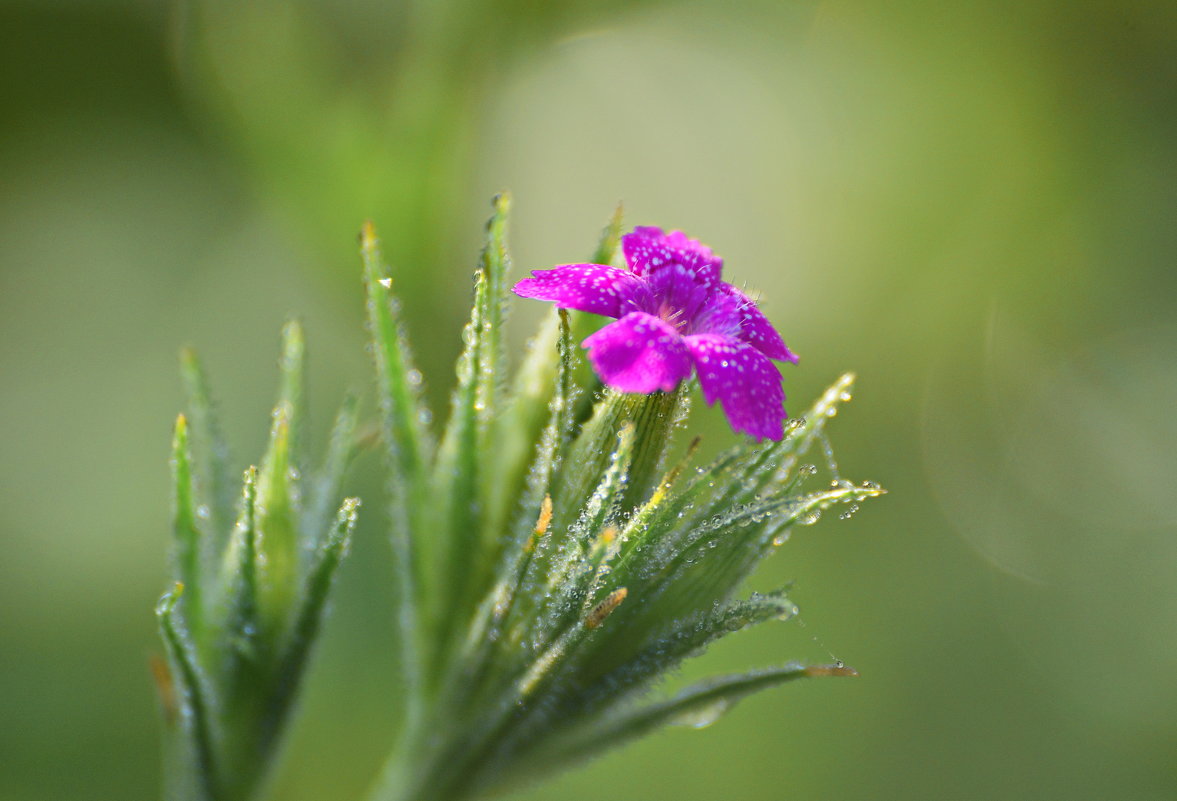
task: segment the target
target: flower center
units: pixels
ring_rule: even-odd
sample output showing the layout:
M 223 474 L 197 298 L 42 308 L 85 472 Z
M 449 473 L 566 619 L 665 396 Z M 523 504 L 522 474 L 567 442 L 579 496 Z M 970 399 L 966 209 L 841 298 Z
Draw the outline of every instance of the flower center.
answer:
M 684 309 L 676 307 L 667 300 L 663 300 L 660 304 L 657 312 L 657 316 L 680 332 L 684 331 L 689 323 Z

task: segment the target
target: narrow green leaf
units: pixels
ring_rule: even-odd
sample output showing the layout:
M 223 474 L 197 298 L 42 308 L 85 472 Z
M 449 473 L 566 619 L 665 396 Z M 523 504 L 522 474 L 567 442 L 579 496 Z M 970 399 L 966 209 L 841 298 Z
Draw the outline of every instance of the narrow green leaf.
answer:
M 639 639 L 630 628 L 630 621 L 641 615 L 641 598 L 635 592 L 634 603 L 619 608 L 616 625 L 625 627 L 625 635 L 604 641 L 576 666 L 581 685 L 586 688 L 563 700 L 561 707 L 569 719 L 588 719 L 624 704 L 679 666 L 682 661 L 699 654 L 715 640 L 756 624 L 771 620 L 787 620 L 796 614 L 797 608 L 782 591 L 765 594 L 755 593 L 748 599 L 724 604 L 716 603 L 709 609 L 663 624 L 663 631 L 653 638 Z
M 305 668 L 308 654 L 316 638 L 337 569 L 347 552 L 356 523 L 360 502 L 358 498 L 344 499 L 335 521 L 317 552 L 302 591 L 300 606 L 278 669 L 275 705 L 279 708 L 286 707 L 299 685 L 299 681 Z
M 550 484 L 570 423 L 571 405 L 569 401 L 572 349 L 567 310 L 558 310 L 559 336 L 556 344 L 558 369 L 548 410 L 548 422 L 536 448 L 536 453 L 527 476 L 527 484 L 514 521 L 496 573 L 500 580 L 483 601 L 467 635 L 464 658 L 455 679 L 470 689 L 476 672 L 484 672 L 492 668 L 488 663 L 488 652 L 497 647 L 515 652 L 514 638 L 504 639 L 504 628 L 512 614 L 514 603 L 533 556 L 550 532 L 551 515 Z M 514 662 L 511 653 L 504 662 Z
M 191 460 L 189 448 L 187 418 L 181 413 L 175 424 L 172 453 L 173 501 L 173 525 L 177 570 L 181 582 L 187 589 L 184 602 L 184 614 L 189 628 L 197 639 L 202 638 L 203 624 L 202 572 L 202 537 L 197 525 L 195 504 L 193 494 Z
M 620 506 L 627 511 L 645 501 L 657 480 L 663 459 L 671 444 L 673 431 L 681 423 L 689 403 L 689 385 L 685 381 L 676 391 L 667 393 L 630 394 L 606 390 L 589 421 L 583 426 L 563 464 L 553 497 L 555 506 L 554 523 L 558 528 L 575 521 L 610 462 L 616 435 L 624 425 L 632 423 L 638 434 L 634 446 L 634 455 L 626 489 L 619 501 Z
M 224 568 L 228 590 L 228 607 L 225 627 L 232 664 L 256 661 L 258 642 L 259 577 L 258 573 L 259 551 L 259 535 L 257 522 L 258 470 L 252 466 L 244 472 L 241 513 L 228 549 Z
M 261 616 L 268 626 L 270 634 L 276 634 L 285 623 L 297 588 L 299 551 L 296 501 L 297 491 L 293 485 L 295 472 L 291 451 L 292 423 L 292 408 L 283 400 L 274 411 L 269 444 L 258 475 L 256 524 L 259 536 L 259 599 Z
M 476 276 L 475 298 L 470 321 L 463 332 L 465 347 L 457 363 L 457 385 L 451 401 L 451 411 L 439 451 L 434 474 L 434 508 L 438 515 L 432 539 L 440 548 L 433 580 L 451 589 L 440 597 L 441 643 L 447 643 L 489 588 L 490 570 L 496 543 L 483 530 L 482 510 L 490 483 L 479 480 L 493 469 L 489 424 L 495 413 L 502 373 L 501 335 L 504 277 L 508 264 L 505 239 L 509 201 L 505 195 L 496 198 L 494 213 L 487 226 L 487 240 Z
M 400 316 L 399 303 L 392 294 L 392 280 L 383 261 L 379 240 L 372 224 L 368 222 L 362 228 L 361 243 L 367 304 L 368 322 L 372 339 L 382 417 L 385 428 L 385 447 L 389 450 L 394 487 L 406 488 L 422 479 L 432 446 L 424 422 L 428 416 L 420 398 L 421 374 L 413 365 Z
M 595 729 L 628 712 L 639 697 L 685 659 L 699 653 L 718 638 L 766 620 L 788 618 L 796 607 L 780 592 L 767 595 L 755 594 L 747 600 L 722 606 L 671 623 L 668 631 L 643 645 L 634 642 L 623 612 L 636 604 L 615 603 L 611 611 L 617 617 L 593 628 L 615 627 L 595 639 L 569 630 L 551 651 L 558 652 L 558 659 L 544 658 L 537 660 L 530 681 L 545 680 L 545 701 L 517 715 L 509 733 L 500 742 L 499 755 L 508 761 L 531 749 L 537 740 L 577 737 L 577 730 Z M 611 592 L 607 600 L 629 598 L 625 588 Z
M 229 448 L 223 436 L 203 366 L 194 350 L 186 348 L 180 352 L 181 372 L 186 398 L 186 412 L 194 473 L 196 506 L 206 517 L 217 548 L 221 547 L 229 535 L 234 521 L 237 496 L 230 468 Z
M 671 699 L 630 709 L 605 720 L 598 725 L 575 732 L 573 736 L 536 742 L 537 748 L 527 756 L 528 764 L 539 766 L 543 769 L 582 760 L 645 735 L 665 725 L 681 725 L 699 728 L 710 725 L 739 701 L 753 693 L 798 679 L 822 676 L 856 676 L 857 672 L 850 668 L 839 666 L 807 666 L 791 664 L 780 667 L 721 677 L 699 683 L 684 690 Z
M 193 779 L 200 784 L 199 796 L 210 801 L 219 798 L 212 715 L 212 692 L 199 664 L 195 647 L 174 616 L 174 609 L 184 590 L 184 585 L 178 582 L 172 591 L 162 596 L 155 608 L 171 671 L 181 692 L 180 703 L 185 712 L 179 716 L 189 742 L 184 750 L 194 758 L 195 765 L 188 766 Z M 181 782 L 188 777 L 180 777 Z
M 581 360 L 574 376 L 574 383 L 583 390 L 579 397 L 573 416 L 574 424 L 579 426 L 590 420 L 594 405 L 604 386 L 587 360 Z M 619 203 L 610 219 L 601 233 L 590 263 L 617 266 L 623 219 L 623 206 Z M 579 312 L 573 315 L 573 338 L 579 343 L 608 323 L 610 319 L 591 314 Z
M 300 469 L 304 434 L 306 382 L 305 375 L 306 347 L 301 323 L 295 319 L 290 319 L 283 327 L 281 337 L 281 349 L 279 361 L 280 375 L 280 385 L 278 405 L 286 404 L 289 411 L 289 445 L 291 466 Z
M 552 389 L 547 411 L 547 423 L 534 449 L 534 456 L 527 470 L 525 488 L 510 529 L 512 534 L 509 547 L 517 551 L 523 547 L 546 496 L 550 499 L 554 481 L 570 431 L 573 398 L 572 373 L 574 368 L 575 348 L 571 335 L 568 310 L 557 310 L 558 335 L 555 345 L 557 370 L 552 383 Z
M 617 255 L 620 245 L 623 220 L 623 205 L 619 203 L 605 226 L 602 230 L 595 250 L 590 261 L 595 264 L 612 265 Z
M 535 646 L 552 642 L 564 629 L 576 626 L 587 610 L 590 588 L 607 559 L 615 553 L 617 532 L 606 524 L 615 514 L 619 500 L 625 490 L 635 448 L 635 426 L 626 423 L 617 434 L 617 446 L 611 450 L 611 461 L 575 523 L 566 532 L 554 530 L 532 560 L 523 583 L 516 612 L 518 617 L 531 623 L 523 636 Z
M 676 584 L 674 591 L 688 597 L 726 598 L 746 579 L 769 551 L 787 539 L 787 530 L 794 525 L 811 525 L 817 522 L 823 512 L 837 506 L 849 507 L 887 493 L 884 489 L 868 481 L 858 485 L 842 482 L 829 489 L 796 497 L 788 496 L 771 499 L 761 504 L 749 504 L 733 515 L 730 525 L 735 532 L 747 531 L 749 533 L 730 536 L 718 548 L 710 549 L 710 540 L 697 540 L 670 568 L 686 578 L 675 577 L 670 580 Z M 692 554 L 697 558 L 705 548 L 708 552 L 708 559 L 715 571 L 703 571 L 689 564 Z
M 409 727 L 413 726 L 421 713 L 421 655 L 423 651 L 420 592 L 423 570 L 419 537 L 416 549 L 411 535 L 415 523 L 414 516 L 422 514 L 426 506 L 427 465 L 430 461 L 433 446 L 425 421 L 429 413 L 420 400 L 421 374 L 413 365 L 400 317 L 399 304 L 391 292 L 392 280 L 384 264 L 374 226 L 368 221 L 362 228 L 360 237 L 368 323 L 377 377 L 377 387 L 381 413 L 382 437 L 388 458 L 390 537 L 395 563 L 395 618 L 400 648 L 400 665 L 405 677 Z
M 496 483 L 489 494 L 486 514 L 488 532 L 501 531 L 504 522 L 513 512 L 529 476 L 528 463 L 545 431 L 558 372 L 570 366 L 567 378 L 569 388 L 560 391 L 569 404 L 567 419 L 583 422 L 591 412 L 594 396 L 602 387 L 586 360 L 575 358 L 575 347 L 557 361 L 553 359 L 566 325 L 569 338 L 574 345 L 582 341 L 601 325 L 603 318 L 578 312 L 570 314 L 567 310 L 552 309 L 541 324 L 538 333 L 528 344 L 526 354 L 516 374 L 509 397 L 511 401 L 496 420 L 493 451 L 495 468 L 490 477 Z M 612 264 L 619 246 L 622 219 L 620 204 L 601 235 L 590 261 L 599 264 Z M 588 392 L 583 394 L 573 387 L 588 387 Z
M 330 530 L 330 512 L 332 503 L 339 497 L 345 473 L 356 453 L 357 448 L 355 437 L 358 418 L 358 398 L 350 393 L 341 405 L 332 428 L 328 449 L 322 467 L 315 477 L 308 501 L 303 507 L 301 528 L 304 541 L 311 550 L 316 549 L 324 537 L 324 533 Z
M 487 240 L 481 256 L 481 274 L 486 284 L 486 290 L 481 299 L 484 305 L 481 322 L 482 329 L 478 349 L 478 387 L 476 403 L 482 419 L 489 420 L 498 412 L 506 373 L 506 355 L 503 337 L 508 298 L 506 283 L 511 264 L 507 239 L 511 203 L 510 194 L 502 193 L 493 198 L 493 213 L 487 224 Z
M 853 373 L 845 373 L 831 385 L 803 416 L 790 422 L 784 438 L 780 441 L 755 450 L 747 448 L 738 468 L 732 471 L 722 494 L 717 497 L 713 506 L 726 508 L 749 503 L 758 496 L 776 492 L 798 478 L 799 462 L 825 434 L 825 429 L 829 420 L 836 416 L 841 405 L 851 399 L 855 377 Z

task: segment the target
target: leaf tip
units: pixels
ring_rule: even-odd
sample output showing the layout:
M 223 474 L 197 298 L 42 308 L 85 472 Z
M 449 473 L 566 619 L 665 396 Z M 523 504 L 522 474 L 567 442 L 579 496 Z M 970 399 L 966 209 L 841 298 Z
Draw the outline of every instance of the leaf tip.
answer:
M 502 215 L 509 214 L 512 201 L 511 195 L 509 191 L 503 190 L 496 194 L 492 200 L 492 206 L 496 214 Z
M 826 677 L 830 676 L 845 677 L 857 677 L 861 674 L 855 669 L 840 662 L 831 665 L 812 665 L 804 668 L 804 674 L 809 677 Z
M 374 224 L 371 220 L 365 220 L 362 225 L 360 230 L 359 239 L 361 246 L 366 249 L 374 246 L 378 239 Z

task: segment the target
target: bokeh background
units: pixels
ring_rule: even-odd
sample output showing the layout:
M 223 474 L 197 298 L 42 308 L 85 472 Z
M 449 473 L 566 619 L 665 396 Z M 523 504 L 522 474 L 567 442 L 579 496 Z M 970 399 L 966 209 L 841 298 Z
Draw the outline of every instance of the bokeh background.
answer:
M 347 387 L 368 387 L 355 240 L 361 220 L 373 218 L 384 236 L 435 405 L 445 399 L 489 196 L 506 187 L 514 192 L 513 249 L 517 270 L 585 259 L 613 206 L 624 201 L 628 222 L 682 228 L 725 255 L 729 278 L 757 290 L 802 363 L 785 371 L 790 410 L 798 411 L 843 369 L 859 372 L 858 395 L 831 428 L 844 474 L 891 490 L 851 519 L 802 529 L 755 579 L 761 589 L 794 578 L 802 620 L 742 634 L 683 673 L 836 656 L 862 671 L 858 681 L 814 681 L 758 696 L 706 731 L 671 730 L 513 799 L 1171 799 L 1177 796 L 1177 278 L 1177 5 L 1165 0 L 943 2 L 514 0 L 197 0 L 168 2 L 7 0 L 0 5 L 0 800 L 158 798 L 156 709 L 146 661 L 157 647 L 151 606 L 166 584 L 169 434 L 181 401 L 175 353 L 189 343 L 205 355 L 240 467 L 259 457 L 273 393 L 279 324 L 292 312 L 304 319 L 311 345 L 311 401 L 320 433 Z M 397 702 L 388 629 L 389 559 L 380 524 L 376 460 L 360 463 L 351 489 L 369 497 L 273 798 L 282 801 L 358 798 L 391 741 Z M 704 409 L 696 421 L 716 447 L 730 436 L 718 415 Z M 515 343 L 539 310 L 517 308 Z

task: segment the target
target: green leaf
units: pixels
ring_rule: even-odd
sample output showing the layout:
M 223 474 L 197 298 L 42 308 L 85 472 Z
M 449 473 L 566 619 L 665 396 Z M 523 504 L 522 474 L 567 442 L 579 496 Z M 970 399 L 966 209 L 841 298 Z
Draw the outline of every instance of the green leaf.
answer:
M 620 508 L 627 511 L 645 501 L 657 480 L 664 457 L 672 442 L 672 433 L 684 418 L 689 402 L 689 383 L 685 382 L 672 392 L 622 393 L 607 388 L 597 404 L 593 415 L 580 431 L 563 463 L 553 496 L 554 506 L 554 524 L 558 531 L 576 520 L 595 488 L 600 476 L 609 468 L 618 431 L 632 423 L 636 431 L 633 460 L 628 475 L 627 486 L 618 501 Z
M 464 655 L 455 678 L 470 689 L 472 681 L 493 668 L 515 662 L 510 653 L 497 660 L 498 665 L 491 665 L 490 651 L 505 644 L 509 651 L 516 650 L 508 643 L 517 642 L 517 636 L 505 641 L 504 630 L 512 614 L 515 601 L 534 554 L 550 531 L 551 513 L 550 484 L 570 424 L 571 404 L 569 399 L 572 352 L 567 310 L 558 310 L 559 336 L 556 344 L 558 371 L 554 379 L 554 392 L 549 403 L 547 424 L 535 448 L 536 452 L 527 476 L 527 484 L 503 551 L 496 574 L 498 582 L 483 601 L 467 633 Z
M 258 574 L 259 536 L 257 521 L 258 471 L 252 466 L 244 472 L 242 495 L 241 516 L 235 528 L 226 556 L 225 569 L 228 592 L 228 607 L 224 616 L 224 627 L 230 659 L 228 669 L 232 674 L 244 663 L 255 663 L 258 657 L 259 615 L 259 578 Z
M 526 756 L 527 763 L 534 771 L 528 778 L 557 766 L 583 760 L 636 739 L 666 725 L 681 725 L 699 729 L 713 723 L 739 701 L 753 693 L 798 679 L 825 676 L 858 676 L 852 668 L 840 666 L 808 666 L 790 664 L 783 666 L 716 678 L 698 683 L 664 701 L 631 708 L 608 717 L 594 726 L 579 730 L 569 737 L 538 741 L 536 748 Z
M 193 456 L 196 502 L 198 509 L 203 506 L 207 512 L 209 531 L 213 533 L 215 549 L 222 547 L 233 525 L 237 496 L 230 468 L 229 449 L 221 431 L 217 414 L 202 365 L 194 350 L 186 348 L 181 351 L 181 375 L 185 391 L 190 444 Z
M 305 434 L 304 430 L 306 385 L 305 372 L 306 351 L 304 334 L 299 320 L 291 319 L 283 327 L 281 336 L 282 340 L 279 362 L 280 374 L 280 387 L 277 405 L 287 405 L 290 429 L 289 436 L 290 463 L 293 468 L 301 469 L 302 443 Z
M 546 496 L 549 504 L 554 480 L 569 436 L 573 401 L 572 373 L 574 368 L 575 347 L 571 334 L 568 310 L 557 310 L 558 334 L 555 344 L 557 371 L 553 379 L 547 410 L 547 422 L 538 441 L 534 446 L 534 456 L 527 470 L 525 487 L 510 530 L 511 534 L 509 549 L 518 554 L 523 548 Z
M 178 582 L 172 591 L 162 596 L 156 607 L 156 613 L 167 654 L 170 670 L 181 692 L 180 705 L 185 712 L 178 717 L 184 728 L 184 742 L 180 745 L 186 760 L 192 762 L 177 776 L 170 777 L 182 783 L 191 781 L 198 784 L 197 797 L 213 801 L 219 798 L 212 715 L 212 694 L 209 684 L 200 667 L 195 647 L 174 616 L 175 605 L 184 591 L 184 586 Z
M 390 453 L 394 487 L 408 487 L 424 476 L 423 467 L 428 461 L 432 446 L 424 421 L 428 416 L 420 398 L 422 381 L 420 372 L 413 365 L 400 314 L 399 304 L 392 292 L 392 280 L 384 263 L 374 226 L 369 222 L 363 226 L 361 234 L 361 249 L 367 298 L 366 306 L 376 368 L 378 391 L 385 430 L 385 446 Z
M 400 647 L 400 664 L 405 676 L 410 719 L 414 721 L 420 713 L 420 688 L 422 680 L 419 656 L 422 652 L 420 588 L 423 570 L 419 547 L 415 548 L 411 535 L 414 515 L 422 514 L 426 506 L 427 466 L 434 446 L 424 423 L 428 413 L 420 399 L 421 375 L 413 366 L 400 315 L 399 304 L 391 292 L 392 280 L 384 264 L 374 226 L 369 222 L 362 227 L 360 238 L 368 324 L 375 365 L 382 429 L 382 439 L 388 456 L 390 537 L 395 563 L 395 619 Z
M 332 505 L 341 493 L 344 475 L 356 453 L 355 433 L 358 419 L 358 398 L 350 393 L 340 406 L 332 429 L 328 448 L 322 467 L 315 477 L 308 501 L 302 509 L 302 535 L 310 549 L 317 548 L 325 533 L 330 530 L 330 512 Z
M 347 498 L 339 510 L 334 524 L 329 530 L 317 552 L 302 589 L 300 608 L 295 616 L 287 645 L 278 667 L 275 706 L 281 708 L 288 704 L 297 689 L 310 651 L 318 632 L 336 571 L 348 549 L 357 519 L 357 512 L 360 502 L 358 498 Z
M 256 502 L 256 522 L 259 546 L 259 601 L 261 618 L 267 625 L 271 634 L 277 634 L 288 615 L 297 588 L 299 551 L 296 500 L 297 492 L 293 485 L 295 472 L 292 456 L 293 409 L 285 399 L 274 410 L 269 444 L 259 472 Z
M 586 359 L 578 363 L 574 379 L 575 385 L 583 390 L 573 414 L 574 425 L 581 426 L 592 416 L 593 408 L 604 386 Z M 591 263 L 615 266 L 620 246 L 623 217 L 623 207 L 619 203 L 612 216 L 600 234 L 597 246 L 591 259 Z M 573 338 L 578 344 L 611 320 L 592 314 L 578 312 L 573 315 Z
M 748 600 L 714 605 L 709 609 L 662 623 L 662 632 L 652 639 L 640 640 L 632 636 L 628 621 L 640 613 L 642 597 L 635 595 L 633 603 L 618 610 L 616 625 L 624 628 L 625 636 L 618 636 L 600 644 L 591 655 L 576 666 L 579 684 L 588 688 L 565 700 L 563 706 L 569 720 L 585 718 L 629 702 L 633 696 L 678 667 L 683 660 L 699 654 L 716 639 L 769 620 L 787 620 L 796 614 L 797 608 L 782 591 L 765 594 L 754 593 Z
M 620 499 L 625 490 L 635 448 L 635 426 L 626 423 L 617 434 L 617 447 L 611 450 L 610 463 L 576 521 L 566 532 L 557 531 L 543 541 L 531 563 L 523 584 L 517 616 L 530 622 L 522 636 L 536 647 L 548 644 L 570 626 L 574 627 L 584 615 L 590 599 L 591 586 L 607 559 L 615 553 L 617 531 L 605 525 L 616 513 Z
M 494 482 L 480 482 L 480 475 L 487 475 L 493 470 L 489 424 L 496 411 L 504 359 L 501 343 L 505 273 L 508 266 L 505 237 L 510 200 L 504 195 L 495 198 L 495 211 L 487 226 L 487 240 L 476 276 L 475 298 L 471 318 L 463 334 L 465 347 L 458 360 L 457 383 L 451 403 L 451 411 L 434 470 L 434 534 L 428 539 L 442 547 L 434 549 L 435 568 L 426 575 L 450 591 L 434 595 L 442 604 L 437 611 L 443 647 L 473 613 L 473 607 L 489 587 L 495 544 L 492 533 L 483 531 L 482 510 L 487 503 L 486 491 Z
M 583 418 L 591 411 L 593 395 L 582 395 L 575 387 L 590 386 L 592 394 L 600 390 L 600 384 L 585 360 L 575 358 L 575 347 L 563 351 L 564 328 L 573 344 L 581 342 L 599 326 L 602 317 L 552 308 L 544 319 L 536 336 L 528 342 L 526 354 L 516 374 L 509 396 L 509 403 L 496 420 L 493 449 L 495 469 L 487 478 L 495 483 L 489 493 L 486 514 L 488 532 L 501 531 L 505 520 L 517 510 L 513 507 L 529 479 L 528 465 L 550 418 L 549 411 L 558 372 L 570 368 L 567 376 L 558 379 L 567 383 L 558 392 L 570 406 L 566 414 L 569 422 L 577 418 L 578 398 L 587 401 Z M 620 240 L 621 210 L 620 205 L 603 232 L 590 261 L 608 265 L 613 261 Z M 542 495 L 528 509 L 533 517 Z M 560 360 L 553 360 L 552 355 L 560 347 Z
M 175 424 L 172 453 L 173 495 L 173 528 L 177 573 L 182 584 L 187 590 L 184 597 L 184 614 L 189 628 L 198 639 L 202 638 L 203 622 L 202 573 L 202 551 L 203 539 L 197 525 L 195 503 L 193 495 L 191 460 L 189 451 L 187 418 L 181 413 Z

